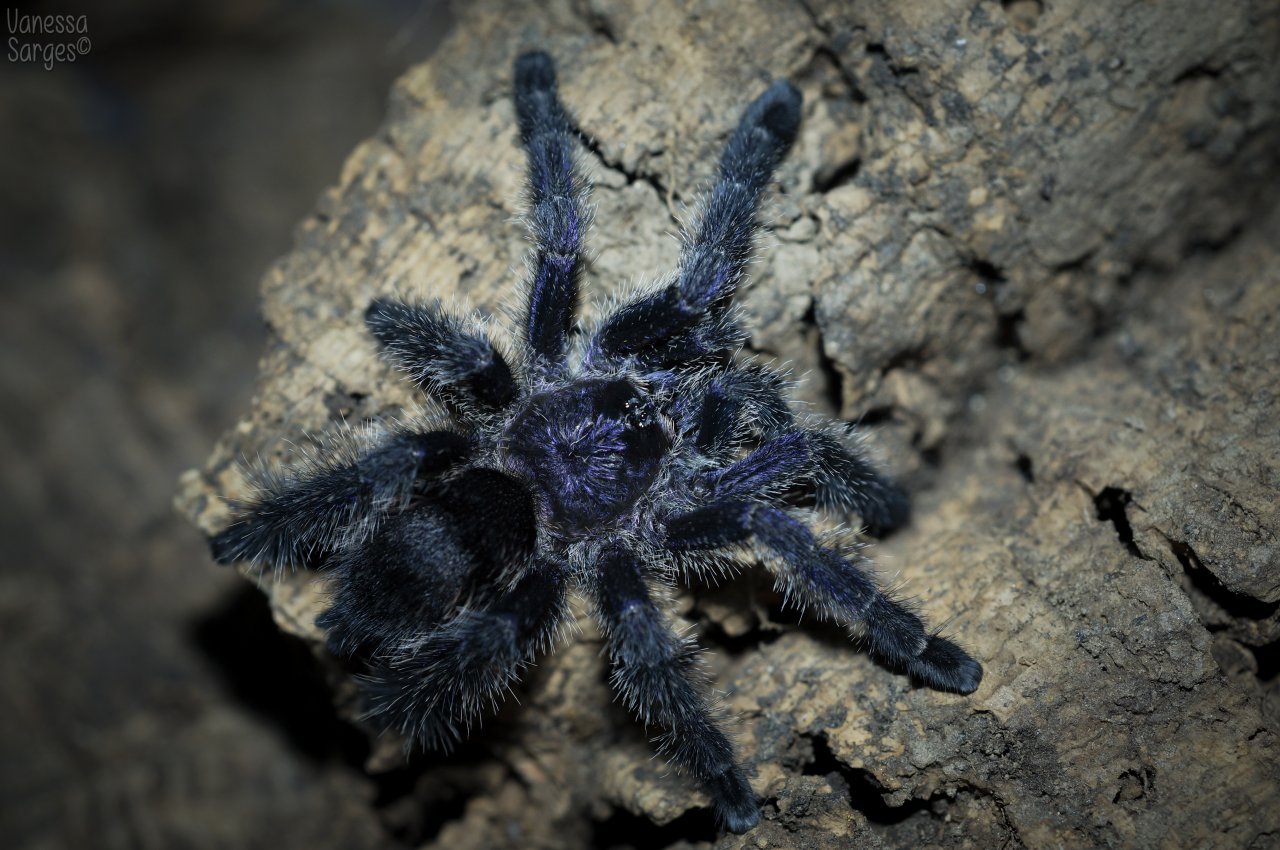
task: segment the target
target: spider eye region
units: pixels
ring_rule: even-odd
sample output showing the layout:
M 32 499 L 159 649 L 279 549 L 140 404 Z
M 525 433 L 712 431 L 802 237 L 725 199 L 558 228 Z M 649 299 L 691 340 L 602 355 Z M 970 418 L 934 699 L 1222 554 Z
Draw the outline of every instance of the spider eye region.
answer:
M 525 409 L 512 419 L 503 442 L 510 463 L 532 481 L 561 526 L 573 534 L 591 532 L 628 513 L 655 480 L 662 460 L 670 444 L 651 403 L 631 382 L 624 379 L 593 379 L 580 381 L 530 398 Z

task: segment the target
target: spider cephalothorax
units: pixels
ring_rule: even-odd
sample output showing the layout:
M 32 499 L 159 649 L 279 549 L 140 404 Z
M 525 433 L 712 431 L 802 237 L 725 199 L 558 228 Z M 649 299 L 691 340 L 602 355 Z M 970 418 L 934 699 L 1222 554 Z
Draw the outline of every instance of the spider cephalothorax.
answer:
M 451 411 L 444 423 L 411 420 L 365 447 L 273 482 L 211 544 L 220 561 L 318 565 L 331 575 L 332 602 L 319 621 L 333 652 L 360 660 L 368 670 L 360 680 L 370 720 L 432 746 L 455 742 L 553 639 L 566 615 L 569 587 L 586 595 L 605 636 L 617 692 L 642 721 L 662 727 L 661 750 L 705 785 L 725 826 L 740 832 L 759 822 L 758 804 L 705 695 L 692 643 L 674 633 L 658 592 L 678 574 L 733 564 L 730 554 L 748 545 L 773 570 L 788 599 L 860 632 L 873 655 L 935 688 L 969 694 L 982 678 L 980 665 L 876 586 L 857 547 L 817 538 L 807 525 L 814 508 L 854 512 L 876 534 L 904 521 L 907 502 L 895 485 L 872 467 L 855 435 L 792 412 L 781 375 L 764 366 L 734 362 L 744 339 L 731 303 L 751 250 L 760 198 L 799 130 L 802 97 L 792 85 L 777 81 L 749 106 L 725 147 L 717 178 L 685 236 L 679 267 L 664 284 L 630 300 L 582 334 L 574 327 L 585 227 L 584 187 L 574 166 L 577 135 L 558 99 L 552 62 L 537 52 L 515 62 L 515 103 L 530 172 L 529 222 L 535 244 L 516 358 L 505 358 L 480 328 L 433 305 L 376 299 L 365 321 L 391 361 Z

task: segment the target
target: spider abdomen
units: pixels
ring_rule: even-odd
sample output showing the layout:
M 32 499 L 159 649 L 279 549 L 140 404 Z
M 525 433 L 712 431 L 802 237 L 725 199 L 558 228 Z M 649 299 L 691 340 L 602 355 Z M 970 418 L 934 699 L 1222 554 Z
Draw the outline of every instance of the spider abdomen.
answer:
M 362 548 L 348 548 L 331 562 L 330 571 L 334 575 L 332 605 L 316 622 L 327 631 L 330 648 L 347 656 L 359 651 L 380 651 L 425 627 L 439 624 L 456 606 L 456 601 L 475 566 L 473 555 L 462 547 L 446 521 L 433 510 L 416 507 L 388 517 Z M 370 558 L 380 565 L 377 570 L 366 569 L 365 564 Z
M 671 442 L 648 401 L 630 381 L 623 379 L 584 379 L 533 396 L 512 420 L 504 436 L 503 445 L 509 464 L 531 482 L 551 513 L 556 516 L 564 532 L 576 534 L 594 530 L 628 513 L 653 482 Z

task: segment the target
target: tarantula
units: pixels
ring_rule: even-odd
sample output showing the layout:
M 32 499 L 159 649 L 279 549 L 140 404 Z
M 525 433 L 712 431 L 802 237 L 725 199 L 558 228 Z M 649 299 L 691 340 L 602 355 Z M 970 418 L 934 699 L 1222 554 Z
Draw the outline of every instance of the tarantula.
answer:
M 569 587 L 585 594 L 605 637 L 615 691 L 638 718 L 663 729 L 658 749 L 706 786 L 722 824 L 739 833 L 759 822 L 759 805 L 706 696 L 693 641 L 674 632 L 661 592 L 681 573 L 733 569 L 732 551 L 750 548 L 771 567 L 786 598 L 862 633 L 873 656 L 937 689 L 970 694 L 982 678 L 981 665 L 877 586 L 857 548 L 820 540 L 805 524 L 813 508 L 856 513 L 873 534 L 890 530 L 908 517 L 907 500 L 893 481 L 873 468 L 858 440 L 843 430 L 793 413 L 780 372 L 732 360 L 746 339 L 731 301 L 750 258 L 761 197 L 798 132 L 802 96 L 789 82 L 776 81 L 747 108 L 721 155 L 717 179 L 684 235 L 679 267 L 663 284 L 624 303 L 584 333 L 574 323 L 587 223 L 586 188 L 574 164 L 579 135 L 558 98 L 554 65 L 544 53 L 528 53 L 514 63 L 514 101 L 529 171 L 529 221 L 534 247 L 516 358 L 505 356 L 477 324 L 428 305 L 378 298 L 364 317 L 389 360 L 450 411 L 443 426 L 413 419 L 369 446 L 270 483 L 210 545 L 217 561 L 318 565 L 330 574 L 332 604 L 318 620 L 332 651 L 366 665 L 360 681 L 369 720 L 428 745 L 447 746 L 462 737 L 555 636 L 566 617 Z

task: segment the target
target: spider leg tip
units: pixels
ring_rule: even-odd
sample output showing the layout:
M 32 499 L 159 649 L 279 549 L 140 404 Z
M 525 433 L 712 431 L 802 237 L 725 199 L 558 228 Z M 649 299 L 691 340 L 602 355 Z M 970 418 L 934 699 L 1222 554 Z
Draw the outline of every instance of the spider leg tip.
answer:
M 724 801 L 718 802 L 716 809 L 718 818 L 727 830 L 735 834 L 742 834 L 749 831 L 758 825 L 760 821 L 760 808 L 753 795 L 748 794 L 746 797 L 732 802 Z
M 953 642 L 945 638 L 935 635 L 929 639 L 928 645 L 919 657 L 910 662 L 908 672 L 933 689 L 967 695 L 976 691 L 983 677 L 982 665 Z
M 547 53 L 542 51 L 530 51 L 520 55 L 515 62 L 515 84 L 517 91 L 544 90 L 554 88 L 556 83 L 556 76 L 553 61 Z
M 769 131 L 775 137 L 789 144 L 796 138 L 799 129 L 803 99 L 801 92 L 789 81 L 780 79 L 773 82 L 756 102 L 759 109 L 757 122 Z
M 759 824 L 760 818 L 759 810 L 753 806 L 752 810 L 748 813 L 741 813 L 727 814 L 723 816 L 726 829 L 735 834 L 742 834 L 749 831 Z

